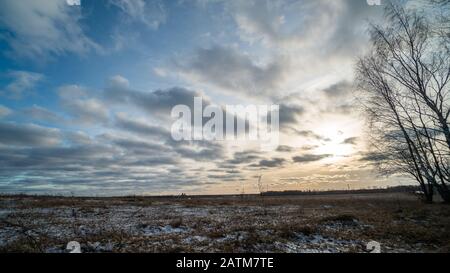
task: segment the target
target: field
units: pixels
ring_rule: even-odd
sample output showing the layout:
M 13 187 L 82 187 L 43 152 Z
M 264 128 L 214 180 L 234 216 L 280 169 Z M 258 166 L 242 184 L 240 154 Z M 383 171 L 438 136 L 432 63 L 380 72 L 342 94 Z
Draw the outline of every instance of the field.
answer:
M 263 196 L 171 197 L 138 197 L 94 198 L 20 196 L 0 196 L 0 252 L 67 252 L 66 246 L 69 241 L 80 242 L 82 252 L 298 252 L 304 253 L 327 252 L 366 252 L 366 243 L 372 240 L 381 243 L 381 252 L 450 252 L 450 207 L 442 204 L 423 205 L 414 195 L 406 193 L 372 193 L 368 194 L 345 194 L 302 196 Z

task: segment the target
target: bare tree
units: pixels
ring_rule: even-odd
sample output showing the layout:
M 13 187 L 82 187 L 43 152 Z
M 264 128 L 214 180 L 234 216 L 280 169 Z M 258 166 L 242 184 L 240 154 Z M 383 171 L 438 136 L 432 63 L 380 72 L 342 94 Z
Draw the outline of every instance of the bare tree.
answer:
M 262 175 L 259 175 L 258 178 L 257 182 L 257 186 L 259 191 L 259 194 L 262 195 L 263 191 L 263 186 L 262 182 L 261 178 L 262 180 Z
M 450 132 L 448 119 L 450 114 L 450 39 L 448 28 L 442 27 L 446 18 L 436 16 L 432 17 L 426 16 L 436 12 L 436 4 L 441 11 L 449 8 L 450 1 L 438 1 L 428 9 L 406 9 L 398 5 L 388 4 L 385 12 L 386 26 L 372 25 L 370 30 L 372 46 L 370 53 L 358 60 L 356 72 L 356 78 L 367 117 L 370 130 L 372 148 L 384 155 L 378 165 L 384 173 L 407 173 L 418 181 L 428 202 L 432 202 L 435 188 L 446 202 L 450 202 L 449 182 L 450 178 Z

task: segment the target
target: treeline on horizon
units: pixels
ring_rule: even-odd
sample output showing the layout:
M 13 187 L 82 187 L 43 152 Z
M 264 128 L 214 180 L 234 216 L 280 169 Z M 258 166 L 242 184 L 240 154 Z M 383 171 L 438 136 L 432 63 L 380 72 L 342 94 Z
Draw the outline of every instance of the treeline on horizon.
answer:
M 261 195 L 268 196 L 291 195 L 321 195 L 330 194 L 328 195 L 337 194 L 353 194 L 376 193 L 414 193 L 421 190 L 419 186 L 409 185 L 411 186 L 394 186 L 385 188 L 365 189 L 341 190 L 324 190 L 320 191 L 310 190 L 294 190 L 276 191 L 272 191 L 262 192 Z

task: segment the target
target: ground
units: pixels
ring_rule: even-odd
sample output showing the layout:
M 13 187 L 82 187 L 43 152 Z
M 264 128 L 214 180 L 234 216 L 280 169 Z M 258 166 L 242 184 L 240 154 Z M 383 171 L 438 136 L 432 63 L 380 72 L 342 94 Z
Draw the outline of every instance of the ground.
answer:
M 82 252 L 300 252 L 366 252 L 367 243 L 373 240 L 380 243 L 382 252 L 450 252 L 450 206 L 442 204 L 422 204 L 415 195 L 404 193 L 373 193 L 369 194 L 345 194 L 302 196 L 235 196 L 166 198 L 148 197 L 94 198 L 17 196 L 0 196 L 0 252 L 67 252 L 66 247 L 69 241 L 80 242 Z

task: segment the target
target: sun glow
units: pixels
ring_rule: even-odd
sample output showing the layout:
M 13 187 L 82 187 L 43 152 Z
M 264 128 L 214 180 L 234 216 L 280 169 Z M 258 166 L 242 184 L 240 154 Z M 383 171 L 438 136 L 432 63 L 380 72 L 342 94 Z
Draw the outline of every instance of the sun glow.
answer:
M 343 144 L 342 142 L 338 142 L 332 141 L 333 142 L 326 143 L 315 150 L 319 154 L 327 154 L 331 155 L 336 158 L 338 158 L 351 155 L 354 151 L 353 145 L 347 144 Z
M 340 119 L 336 119 L 331 122 L 324 123 L 316 129 L 316 132 L 327 138 L 321 141 L 321 145 L 315 150 L 316 153 L 321 154 L 327 154 L 331 155 L 329 159 L 333 159 L 335 161 L 351 155 L 355 152 L 356 144 L 355 142 L 345 142 L 345 140 L 354 137 L 354 132 L 358 132 L 360 129 L 360 124 L 358 124 L 353 121 L 349 122 L 348 120 Z

